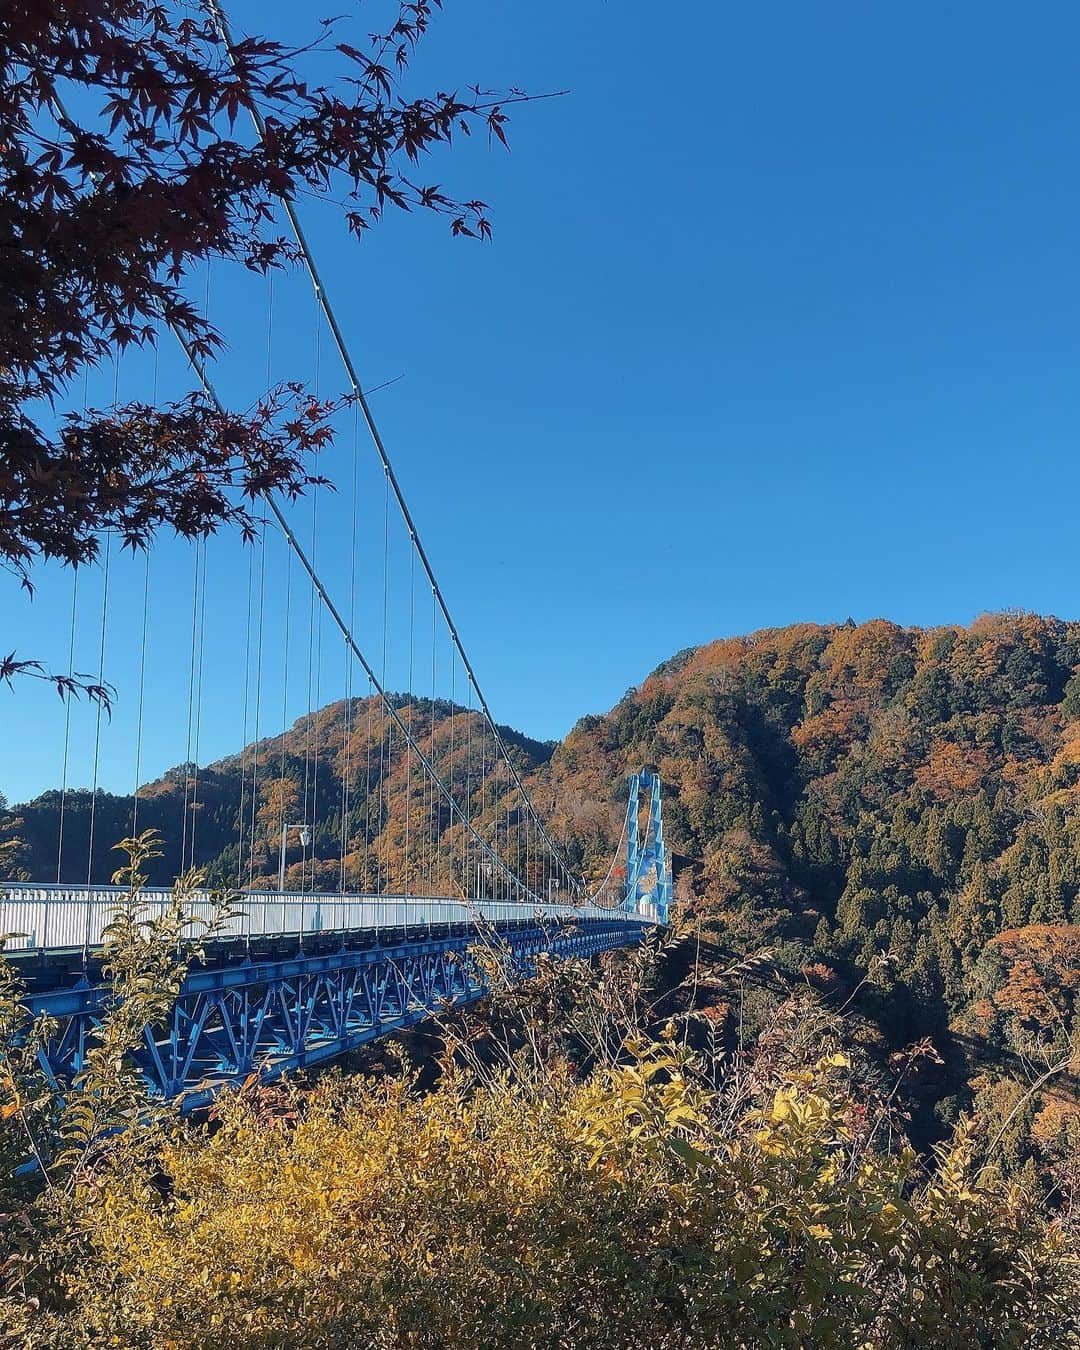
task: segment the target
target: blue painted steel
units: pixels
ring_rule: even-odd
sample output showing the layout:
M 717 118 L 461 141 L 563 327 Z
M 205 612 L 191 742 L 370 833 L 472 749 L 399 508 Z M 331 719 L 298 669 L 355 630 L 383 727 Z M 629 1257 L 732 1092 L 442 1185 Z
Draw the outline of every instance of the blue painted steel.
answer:
M 627 821 L 627 844 L 625 904 L 628 910 L 633 909 L 637 902 L 640 870 L 640 824 L 639 820 L 640 800 L 640 774 L 633 774 L 629 784 L 629 801 Z
M 292 1069 L 315 1065 L 424 1020 L 436 1011 L 473 1002 L 487 991 L 476 955 L 478 935 L 449 929 L 445 935 L 308 955 L 301 951 L 278 959 L 241 960 L 214 968 L 196 968 L 187 975 L 166 1026 L 147 1027 L 135 1058 L 153 1094 L 179 1098 L 184 1112 L 205 1106 L 225 1084 L 241 1082 L 255 1072 L 268 1081 Z M 613 913 L 612 919 L 545 925 L 536 921 L 495 930 L 485 941 L 507 966 L 511 978 L 525 978 L 533 971 L 538 954 L 585 958 L 639 941 L 643 926 Z M 75 986 L 33 992 L 26 1000 L 32 1013 L 48 1013 L 57 1020 L 57 1033 L 42 1055 L 42 1067 L 52 1082 L 61 1086 L 82 1068 L 88 1035 L 100 1021 L 110 991 L 81 979 Z
M 666 924 L 672 897 L 671 867 L 663 836 L 661 781 L 658 773 L 642 772 L 630 778 L 630 796 L 627 821 L 627 853 L 626 906 L 629 911 L 644 900 L 655 903 L 658 921 Z M 643 790 L 649 793 L 649 810 L 644 840 L 640 839 L 640 797 Z

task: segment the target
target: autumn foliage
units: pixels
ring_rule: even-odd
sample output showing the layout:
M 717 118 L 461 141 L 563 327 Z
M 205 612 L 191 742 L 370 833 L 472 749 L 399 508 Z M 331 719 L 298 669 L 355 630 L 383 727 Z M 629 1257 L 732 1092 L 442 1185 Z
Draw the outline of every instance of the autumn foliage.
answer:
M 486 207 L 478 200 L 457 200 L 419 175 L 430 154 L 477 127 L 505 145 L 506 105 L 525 95 L 407 90 L 407 68 L 440 0 L 412 0 L 363 15 L 358 35 L 350 14 L 312 23 L 309 40 L 294 47 L 257 34 L 230 37 L 220 7 L 190 0 L 7 0 L 0 10 L 0 222 L 5 257 L 0 292 L 0 562 L 30 589 L 34 564 L 51 558 L 75 565 L 94 560 L 107 530 L 131 548 L 145 547 L 162 528 L 195 539 L 229 525 L 250 536 L 257 527 L 256 502 L 269 491 L 295 496 L 319 480 L 312 460 L 328 441 L 334 403 L 315 399 L 295 385 L 266 390 L 252 409 L 224 409 L 202 389 L 175 402 L 80 409 L 70 390 L 87 370 L 125 351 L 179 338 L 195 367 L 211 365 L 223 341 L 192 294 L 191 276 L 221 262 L 263 273 L 296 262 L 297 250 L 279 203 L 306 194 L 335 202 L 350 233 L 359 239 L 390 210 L 423 210 L 446 218 L 454 235 L 484 238 L 491 233 Z M 54 678 L 25 655 L 0 666 L 0 680 L 27 673 Z M 107 698 L 107 691 L 84 686 L 90 697 Z
M 424 1098 L 397 1081 L 329 1083 L 296 1106 L 296 1119 L 262 1121 L 252 1106 L 230 1102 L 213 1138 L 190 1128 L 169 1138 L 160 1156 L 169 1196 L 144 1174 L 116 1169 L 99 1181 L 86 1261 L 68 1276 L 68 1292 L 93 1330 L 132 1346 L 202 1347 L 226 1337 L 236 1345 L 491 1347 L 761 1346 L 1068 1345 L 1077 1332 L 1078 1293 L 1066 1237 L 1044 1226 L 1020 1194 L 977 1177 L 970 1139 L 963 1131 L 941 1157 L 931 1180 L 919 1180 L 913 1156 L 865 1153 L 852 1135 L 839 1055 L 780 1081 L 766 1101 L 731 1105 L 730 1085 L 708 1090 L 676 1053 L 659 1043 L 583 1083 L 557 1082 L 542 1095 L 505 1081 L 481 1088 L 453 1077 Z
M 815 1347 L 1002 1346 L 1065 1347 L 1080 1345 L 1080 1254 L 1069 1225 L 1047 1219 L 1031 1195 L 983 1166 L 985 1140 L 975 1122 L 964 1120 L 929 1160 L 919 1158 L 898 1129 L 893 1092 L 858 1053 L 844 1051 L 845 1024 L 806 994 L 782 998 L 767 1030 L 726 1050 L 713 1019 L 681 1014 L 651 1024 L 661 967 L 698 948 L 697 933 L 680 916 L 670 936 L 591 971 L 584 965 L 542 962 L 536 980 L 443 1027 L 438 1080 L 427 1088 L 404 1066 L 285 1088 L 253 1085 L 222 1100 L 211 1123 L 184 1121 L 139 1097 L 124 1056 L 177 977 L 175 934 L 184 917 L 183 888 L 162 931 L 141 931 L 135 891 L 111 933 L 108 960 L 118 994 L 94 1035 L 80 1098 L 61 1108 L 33 1067 L 34 1040 L 48 1031 L 20 1023 L 17 982 L 0 969 L 0 1150 L 8 1163 L 26 1154 L 29 1127 L 41 1168 L 6 1176 L 1 1222 L 7 1243 L 0 1298 L 3 1344 L 60 1349 L 101 1345 L 198 1350 L 211 1345 L 468 1349 L 532 1347 Z M 750 967 L 744 962 L 722 976 L 734 1000 Z

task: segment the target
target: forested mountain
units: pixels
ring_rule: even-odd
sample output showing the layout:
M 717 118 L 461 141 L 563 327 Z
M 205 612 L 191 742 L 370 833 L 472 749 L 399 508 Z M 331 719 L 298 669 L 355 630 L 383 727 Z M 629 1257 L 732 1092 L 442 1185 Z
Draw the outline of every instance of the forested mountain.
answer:
M 743 952 L 768 943 L 781 966 L 845 1000 L 866 976 L 856 1004 L 873 1019 L 886 1052 L 931 1037 L 946 1066 L 928 1075 L 920 1095 L 923 1138 L 974 1098 L 992 1129 L 1002 1128 L 1013 1159 L 1061 1160 L 1079 1147 L 1075 1096 L 1057 1075 L 1012 1114 L 1027 1084 L 1067 1057 L 1080 1027 L 1080 625 L 1030 615 L 985 616 L 968 628 L 906 629 L 885 621 L 837 626 L 801 625 L 718 642 L 679 655 L 661 667 L 605 717 L 585 718 L 557 750 L 548 768 L 559 831 L 587 841 L 594 831 L 588 805 L 629 765 L 652 763 L 666 780 L 665 819 L 674 847 L 695 862 L 677 888 L 697 901 L 726 945 Z
M 505 733 L 553 832 L 586 871 L 602 870 L 619 838 L 627 773 L 644 766 L 658 768 L 665 782 L 665 824 L 678 864 L 677 893 L 696 907 L 719 944 L 740 954 L 768 946 L 775 967 L 857 1006 L 883 1055 L 930 1037 L 945 1066 L 932 1065 L 915 1092 L 916 1130 L 929 1139 L 974 1097 L 986 1118 L 1003 1126 L 1014 1159 L 1060 1160 L 1075 1145 L 1077 1118 L 1068 1080 L 1056 1074 L 1013 1115 L 1022 1087 L 1063 1058 L 1077 1035 L 1080 1005 L 1080 625 L 1025 614 L 986 616 L 967 628 L 906 629 L 891 623 L 795 626 L 712 643 L 673 657 L 603 716 L 587 716 L 555 747 Z M 404 882 L 416 889 L 464 886 L 470 862 L 460 831 L 414 770 L 373 702 L 331 705 L 285 732 L 205 769 L 178 769 L 140 791 L 137 824 L 160 828 L 169 845 L 160 880 L 193 856 L 219 882 L 267 883 L 275 879 L 281 821 L 315 820 L 311 858 L 290 847 L 288 884 L 323 889 Z M 535 869 L 504 777 L 492 779 L 493 748 L 474 714 L 443 704 L 401 699 L 399 705 L 422 745 L 482 823 Z M 24 843 L 14 865 L 44 879 L 55 876 L 60 795 L 50 793 L 7 812 L 4 830 Z M 95 876 L 108 875 L 108 846 L 132 829 L 133 801 L 100 794 L 95 807 Z M 65 870 L 85 877 L 90 798 L 68 792 L 65 811 Z M 714 1018 L 735 1015 L 719 1003 Z

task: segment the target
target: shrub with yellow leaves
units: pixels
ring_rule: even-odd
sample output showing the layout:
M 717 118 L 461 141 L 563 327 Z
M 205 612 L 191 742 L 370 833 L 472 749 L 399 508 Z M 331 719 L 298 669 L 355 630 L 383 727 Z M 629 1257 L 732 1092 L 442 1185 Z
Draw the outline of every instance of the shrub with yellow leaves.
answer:
M 451 1067 L 436 1090 L 422 1095 L 408 1079 L 326 1079 L 268 1121 L 254 1098 L 226 1101 L 216 1131 L 178 1123 L 162 1146 L 156 1175 L 141 1167 L 115 1167 L 86 1189 L 84 1254 L 64 1273 L 64 1291 L 89 1342 L 141 1347 L 408 1346 L 480 1350 L 499 1347 L 883 1346 L 1065 1346 L 1077 1343 L 1080 1300 L 1075 1253 L 1019 1192 L 978 1173 L 971 1126 L 964 1126 L 927 1179 L 910 1151 L 879 1154 L 851 1137 L 845 1056 L 835 1053 L 787 1077 L 763 1106 L 706 1079 L 694 1057 L 670 1037 L 632 1044 L 625 1064 L 599 1069 L 583 1083 L 567 1073 L 530 1088 L 503 1074 L 481 1083 Z
M 976 1125 L 966 1121 L 929 1167 L 883 1126 L 890 1107 L 837 1042 L 836 1022 L 793 998 L 754 1048 L 734 1054 L 691 1043 L 692 1019 L 678 1014 L 659 1027 L 645 1016 L 657 949 L 594 972 L 541 968 L 536 1011 L 519 988 L 493 1016 L 490 1046 L 448 1031 L 437 1083 L 423 1091 L 419 1074 L 327 1075 L 311 1087 L 257 1088 L 224 1098 L 211 1125 L 135 1109 L 127 1074 L 110 1079 L 99 1064 L 84 1109 L 109 1111 L 67 1142 L 72 1161 L 43 1161 L 36 1197 L 11 1206 L 0 1313 L 7 1345 L 60 1349 L 110 1345 L 135 1350 L 290 1347 L 444 1350 L 687 1350 L 691 1347 L 868 1347 L 1080 1347 L 1080 1273 L 1070 1236 L 1019 1189 L 979 1166 Z M 133 920 L 136 880 L 131 905 L 119 922 L 112 952 L 118 989 L 130 989 L 164 952 Z M 550 1030 L 577 1003 L 574 1035 L 589 1053 L 575 1065 Z M 136 1010 L 118 1010 L 101 1035 L 121 1063 Z M 28 1093 L 2 1127 L 26 1130 Z M 11 1044 L 4 1051 L 12 1075 L 26 1068 Z M 508 1034 L 508 1006 L 521 1013 L 521 1035 Z M 128 1129 L 103 1128 L 123 1105 Z M 161 980 L 164 998 L 178 972 L 166 967 Z M 48 1104 L 32 1118 L 42 1139 Z

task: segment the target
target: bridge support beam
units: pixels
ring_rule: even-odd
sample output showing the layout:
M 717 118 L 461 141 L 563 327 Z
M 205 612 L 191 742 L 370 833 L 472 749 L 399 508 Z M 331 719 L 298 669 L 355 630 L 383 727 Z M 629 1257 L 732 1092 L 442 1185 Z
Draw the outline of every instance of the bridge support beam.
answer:
M 642 902 L 653 904 L 659 923 L 666 923 L 672 897 L 671 867 L 664 840 L 660 775 L 656 773 L 644 771 L 631 777 L 627 819 L 627 848 L 626 909 L 633 913 Z M 641 838 L 640 817 L 640 800 L 643 792 L 649 793 L 649 809 L 644 839 Z
M 135 1057 L 153 1095 L 178 1099 L 185 1113 L 206 1105 L 223 1086 L 242 1082 L 256 1070 L 266 1080 L 343 1055 L 371 1041 L 419 1023 L 439 1010 L 462 1006 L 482 997 L 488 990 L 475 953 L 477 935 L 464 934 L 314 955 L 299 953 L 286 959 L 231 964 L 189 971 L 166 1025 L 146 1028 Z M 613 919 L 524 925 L 493 933 L 488 942 L 518 979 L 529 977 L 540 954 L 584 958 L 640 941 L 641 927 L 613 911 Z M 82 1067 L 86 1041 L 105 1010 L 108 987 L 84 984 L 33 993 L 26 1001 L 32 1013 L 47 1013 L 57 1020 L 57 1034 L 42 1054 L 42 1067 L 54 1084 L 63 1085 Z

